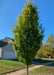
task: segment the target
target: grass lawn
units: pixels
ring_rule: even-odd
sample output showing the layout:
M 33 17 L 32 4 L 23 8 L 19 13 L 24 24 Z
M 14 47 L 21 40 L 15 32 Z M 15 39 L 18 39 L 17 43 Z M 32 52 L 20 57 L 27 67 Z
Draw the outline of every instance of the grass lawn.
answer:
M 46 63 L 50 62 L 54 62 L 54 60 L 44 59 L 34 59 L 35 62 Z
M 20 62 L 16 61 L 8 60 L 4 60 L 0 59 L 0 74 L 2 74 L 14 71 L 19 70 L 27 67 L 26 66 L 26 65 Z M 29 66 L 35 66 L 33 64 Z
M 17 61 L 5 60 L 1 60 L 0 58 L 0 74 L 13 71 L 21 69 L 26 67 L 27 66 L 22 63 Z
M 29 72 L 29 75 L 54 75 L 54 67 L 45 66 L 43 67 L 37 68 L 32 71 Z M 27 74 L 22 74 L 25 75 Z
M 4 60 L 0 59 L 0 74 L 1 74 L 14 71 L 21 69 L 26 68 L 26 65 L 20 62 L 16 61 L 8 60 Z M 40 59 L 36 59 L 35 61 L 40 62 L 47 62 L 45 61 Z M 33 66 L 35 65 L 31 65 L 29 66 Z M 47 61 L 49 61 L 48 59 Z M 51 62 L 51 61 L 50 60 L 50 62 Z

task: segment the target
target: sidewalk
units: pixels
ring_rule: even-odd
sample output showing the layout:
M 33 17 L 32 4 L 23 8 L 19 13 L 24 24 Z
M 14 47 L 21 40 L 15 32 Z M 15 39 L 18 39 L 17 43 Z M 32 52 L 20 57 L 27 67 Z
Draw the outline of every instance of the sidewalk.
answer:
M 21 74 L 26 73 L 26 69 L 21 69 L 23 70 L 14 71 L 16 72 L 7 73 L 6 75 L 23 75 Z M 29 71 L 31 71 L 35 69 L 36 68 L 37 68 L 41 67 L 45 65 L 46 66 L 51 64 L 54 63 L 54 62 L 49 62 L 51 63 L 45 63 L 42 65 L 37 65 L 29 68 Z

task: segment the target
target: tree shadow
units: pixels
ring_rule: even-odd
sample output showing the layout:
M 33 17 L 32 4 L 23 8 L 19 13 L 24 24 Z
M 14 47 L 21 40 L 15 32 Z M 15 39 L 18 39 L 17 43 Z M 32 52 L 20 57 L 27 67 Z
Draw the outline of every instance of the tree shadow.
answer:
M 47 66 L 54 67 L 54 61 L 53 63 L 49 62 L 46 63 L 38 62 L 33 61 L 33 64 L 36 65 L 40 65 Z M 52 64 L 49 64 L 50 63 Z

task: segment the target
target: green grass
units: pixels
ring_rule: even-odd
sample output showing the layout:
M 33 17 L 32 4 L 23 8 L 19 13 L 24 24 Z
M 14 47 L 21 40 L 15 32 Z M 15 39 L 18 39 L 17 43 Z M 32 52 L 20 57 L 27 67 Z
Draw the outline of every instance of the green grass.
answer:
M 0 58 L 0 74 L 13 71 L 25 68 L 27 66 L 22 63 L 17 61 L 5 60 L 1 60 Z
M 8 60 L 4 60 L 0 59 L 0 74 L 2 74 L 14 71 L 26 68 L 26 65 L 20 62 L 16 61 Z M 34 64 L 30 65 L 30 67 L 35 65 L 32 65 Z
M 29 75 L 54 75 L 54 67 L 45 66 L 43 67 L 37 68 L 32 71 L 29 72 Z M 27 74 L 22 74 L 25 75 Z
M 8 60 L 4 60 L 0 59 L 0 74 L 1 74 L 14 71 L 19 70 L 27 67 L 26 66 L 26 65 L 20 62 L 16 61 Z M 45 60 L 37 59 L 34 61 L 41 62 L 47 62 Z M 34 64 L 30 65 L 30 67 L 35 65 L 32 65 Z M 47 61 L 49 61 L 48 59 Z M 52 61 L 52 60 L 51 59 L 51 61 Z
M 54 60 L 51 60 L 47 59 L 49 60 L 45 59 L 34 59 L 35 62 L 46 63 L 50 62 L 54 62 Z

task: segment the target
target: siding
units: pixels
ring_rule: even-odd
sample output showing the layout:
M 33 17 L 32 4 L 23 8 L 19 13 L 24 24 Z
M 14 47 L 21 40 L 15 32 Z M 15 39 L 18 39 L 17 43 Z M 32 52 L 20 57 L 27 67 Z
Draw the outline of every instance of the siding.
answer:
M 14 52 L 12 44 L 8 44 L 8 45 L 2 48 L 2 50 L 3 54 L 2 59 L 16 59 L 15 50 Z

